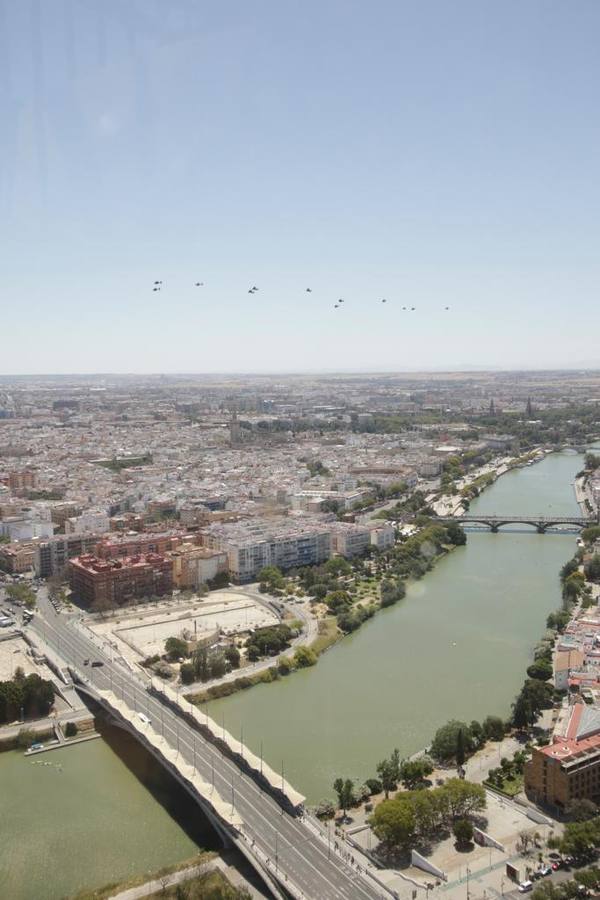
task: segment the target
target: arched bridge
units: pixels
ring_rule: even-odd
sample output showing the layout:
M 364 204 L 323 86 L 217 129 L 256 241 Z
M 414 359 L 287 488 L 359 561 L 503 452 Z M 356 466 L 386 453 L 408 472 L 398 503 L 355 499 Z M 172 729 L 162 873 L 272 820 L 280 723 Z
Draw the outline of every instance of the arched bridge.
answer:
M 455 523 L 463 526 L 476 525 L 487 526 L 492 532 L 497 533 L 503 525 L 526 525 L 534 527 L 541 534 L 546 533 L 549 529 L 570 530 L 578 531 L 590 526 L 598 524 L 596 519 L 582 516 L 543 517 L 483 515 L 464 515 L 460 516 L 440 517 L 439 521 L 443 524 Z

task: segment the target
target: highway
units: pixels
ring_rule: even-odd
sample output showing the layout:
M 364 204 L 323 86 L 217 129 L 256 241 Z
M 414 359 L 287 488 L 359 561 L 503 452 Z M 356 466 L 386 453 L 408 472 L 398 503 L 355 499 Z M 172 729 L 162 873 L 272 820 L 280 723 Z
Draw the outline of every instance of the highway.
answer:
M 232 761 L 225 757 L 182 718 L 148 692 L 143 682 L 132 672 L 115 662 L 86 635 L 84 628 L 71 619 L 56 614 L 44 597 L 38 596 L 39 610 L 29 628 L 35 632 L 69 664 L 89 676 L 92 685 L 102 690 L 110 690 L 133 710 L 145 713 L 150 719 L 154 730 L 159 731 L 188 765 L 193 766 L 207 783 L 212 784 L 223 800 L 232 804 L 244 822 L 243 831 L 249 845 L 269 860 L 269 871 L 284 885 L 292 885 L 308 900 L 371 900 L 375 898 L 389 898 L 389 893 L 365 874 L 360 874 L 334 852 L 333 839 L 330 847 L 326 838 L 318 834 L 304 821 L 289 814 Z M 86 659 L 103 661 L 102 667 L 83 666 Z

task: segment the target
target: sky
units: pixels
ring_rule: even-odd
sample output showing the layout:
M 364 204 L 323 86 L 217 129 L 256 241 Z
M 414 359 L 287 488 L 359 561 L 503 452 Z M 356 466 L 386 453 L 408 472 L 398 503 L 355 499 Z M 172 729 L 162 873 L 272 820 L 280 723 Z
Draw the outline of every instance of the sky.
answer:
M 600 118 L 598 114 L 600 2 L 593 0 L 198 0 L 0 0 L 0 373 L 380 371 L 419 369 L 600 367 Z

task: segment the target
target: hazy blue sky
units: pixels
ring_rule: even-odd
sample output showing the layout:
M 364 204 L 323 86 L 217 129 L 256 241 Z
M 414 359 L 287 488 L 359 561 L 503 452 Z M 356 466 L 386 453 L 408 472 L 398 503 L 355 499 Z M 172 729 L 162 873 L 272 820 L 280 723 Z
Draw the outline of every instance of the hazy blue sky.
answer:
M 120 371 L 139 372 L 431 368 L 600 365 L 600 114 L 600 1 L 590 0 L 187 0 L 0 0 L 0 373 Z M 152 293 L 153 279 L 163 279 L 164 291 Z

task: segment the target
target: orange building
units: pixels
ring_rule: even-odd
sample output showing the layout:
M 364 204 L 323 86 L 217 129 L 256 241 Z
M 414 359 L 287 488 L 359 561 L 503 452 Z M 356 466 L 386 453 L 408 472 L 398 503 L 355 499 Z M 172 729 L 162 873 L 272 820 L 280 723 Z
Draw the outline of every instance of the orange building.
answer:
M 109 606 L 122 605 L 134 599 L 148 598 L 152 596 L 160 596 L 171 592 L 173 587 L 173 567 L 172 560 L 160 554 L 148 553 L 144 555 L 104 559 L 93 555 L 80 556 L 69 561 L 69 578 L 71 589 L 76 598 L 87 606 Z

